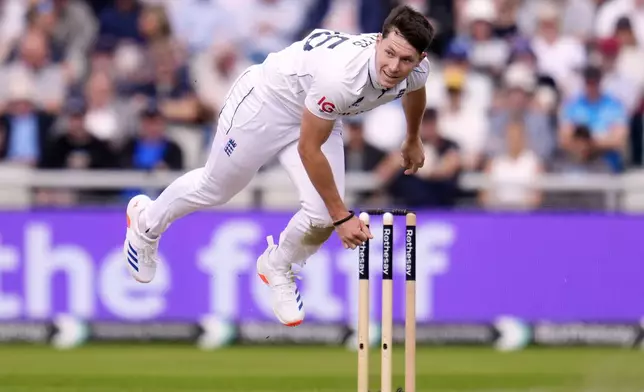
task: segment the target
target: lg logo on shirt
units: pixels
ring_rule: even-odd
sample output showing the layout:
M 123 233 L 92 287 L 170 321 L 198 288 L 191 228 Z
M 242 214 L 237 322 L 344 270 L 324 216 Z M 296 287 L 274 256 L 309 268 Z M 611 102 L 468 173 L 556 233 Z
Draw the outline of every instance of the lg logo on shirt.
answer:
M 335 110 L 335 106 L 333 103 L 326 101 L 326 97 L 324 96 L 317 103 L 320 108 L 321 111 L 327 113 L 331 113 Z

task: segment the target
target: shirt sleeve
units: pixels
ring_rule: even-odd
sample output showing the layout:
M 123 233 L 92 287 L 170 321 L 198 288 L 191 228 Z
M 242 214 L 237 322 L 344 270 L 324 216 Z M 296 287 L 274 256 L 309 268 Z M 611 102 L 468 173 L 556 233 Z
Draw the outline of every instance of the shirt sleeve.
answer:
M 425 86 L 427 82 L 430 68 L 429 60 L 425 57 L 418 66 L 414 68 L 407 78 L 407 92 L 415 91 Z
M 576 123 L 577 119 L 575 114 L 577 110 L 576 100 L 571 100 L 564 103 L 560 111 L 560 121 L 565 124 Z
M 335 120 L 341 116 L 339 115 L 347 110 L 348 94 L 348 89 L 341 77 L 335 76 L 330 72 L 320 72 L 315 77 L 311 85 L 305 100 L 305 106 L 310 112 L 319 117 L 326 120 Z
M 614 98 L 610 106 L 609 115 L 611 120 L 610 125 L 611 126 L 619 125 L 624 126 L 628 124 L 628 116 L 626 108 L 621 102 Z

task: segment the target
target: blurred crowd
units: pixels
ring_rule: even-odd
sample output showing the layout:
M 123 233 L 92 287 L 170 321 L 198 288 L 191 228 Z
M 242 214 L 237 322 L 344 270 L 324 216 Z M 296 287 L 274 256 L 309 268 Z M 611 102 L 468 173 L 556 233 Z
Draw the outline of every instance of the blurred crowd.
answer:
M 432 66 L 427 86 L 427 108 L 421 134 L 426 145 L 427 165 L 415 176 L 401 176 L 397 150 L 406 130 L 400 100 L 345 122 L 347 171 L 374 172 L 384 183 L 383 189 L 362 194 L 361 203 L 386 202 L 415 207 L 452 208 L 466 200 L 487 208 L 536 208 L 545 204 L 543 193 L 528 186 L 544 172 L 582 176 L 589 173 L 618 174 L 643 165 L 644 151 L 644 0 L 279 0 L 0 0 L 0 162 L 46 168 L 188 170 L 204 163 L 226 92 L 241 71 L 320 26 L 352 33 L 377 32 L 391 7 L 404 2 L 424 12 L 439 32 L 429 54 Z M 134 191 L 77 193 L 41 189 L 36 198 L 40 204 L 78 203 L 79 198 L 124 199 Z M 468 172 L 484 173 L 499 185 L 480 192 L 469 192 L 459 188 L 459 177 Z

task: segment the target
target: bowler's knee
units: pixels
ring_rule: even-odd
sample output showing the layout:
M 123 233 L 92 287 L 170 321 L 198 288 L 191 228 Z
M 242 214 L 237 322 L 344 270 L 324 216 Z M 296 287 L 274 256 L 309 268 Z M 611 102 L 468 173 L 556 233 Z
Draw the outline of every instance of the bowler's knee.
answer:
M 305 245 L 320 246 L 326 242 L 330 237 L 334 230 L 333 226 L 328 227 L 324 227 L 316 226 L 311 225 L 308 229 L 303 238 L 302 243 Z
M 309 219 L 310 225 L 303 239 L 303 244 L 308 245 L 319 246 L 325 243 L 331 236 L 334 230 L 333 222 L 327 211 L 318 210 L 318 211 L 305 210 Z

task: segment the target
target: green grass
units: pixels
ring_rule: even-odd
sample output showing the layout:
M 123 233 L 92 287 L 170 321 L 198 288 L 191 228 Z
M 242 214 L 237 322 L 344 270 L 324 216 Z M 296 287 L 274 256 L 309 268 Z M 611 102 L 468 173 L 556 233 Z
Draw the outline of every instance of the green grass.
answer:
M 71 351 L 57 351 L 51 348 L 34 346 L 0 346 L 0 392 L 51 392 L 72 391 L 95 392 L 162 391 L 331 392 L 356 392 L 356 354 L 340 348 L 296 347 L 238 347 L 206 352 L 193 347 L 164 345 L 116 346 L 85 346 Z M 459 391 L 606 392 L 644 391 L 644 352 L 606 349 L 534 349 L 512 353 L 499 353 L 490 349 L 468 348 L 419 348 L 417 356 L 417 391 Z M 394 347 L 394 390 L 403 384 L 403 347 Z M 379 349 L 372 349 L 371 366 L 371 391 L 379 391 Z

